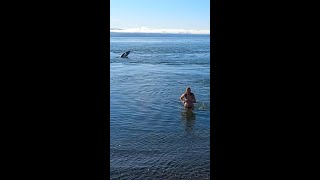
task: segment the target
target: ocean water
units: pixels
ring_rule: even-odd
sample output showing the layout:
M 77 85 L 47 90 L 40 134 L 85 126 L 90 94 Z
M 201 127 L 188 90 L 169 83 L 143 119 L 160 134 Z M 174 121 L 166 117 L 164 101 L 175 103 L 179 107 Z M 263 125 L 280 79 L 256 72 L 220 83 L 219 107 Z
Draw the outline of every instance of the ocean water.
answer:
M 210 40 L 209 36 L 199 36 L 189 37 L 178 36 L 174 37 L 110 37 L 110 179 L 210 179 Z M 193 110 L 185 109 L 179 99 L 189 85 L 197 101 Z M 132 51 L 127 58 L 118 58 L 121 54 L 128 50 Z

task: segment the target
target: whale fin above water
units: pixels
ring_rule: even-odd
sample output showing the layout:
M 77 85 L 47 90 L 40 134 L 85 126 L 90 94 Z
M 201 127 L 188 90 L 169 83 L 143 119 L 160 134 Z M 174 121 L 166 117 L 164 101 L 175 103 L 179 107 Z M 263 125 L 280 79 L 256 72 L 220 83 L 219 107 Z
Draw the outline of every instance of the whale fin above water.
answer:
M 121 55 L 121 58 L 127 58 L 127 57 L 131 51 L 127 51 Z

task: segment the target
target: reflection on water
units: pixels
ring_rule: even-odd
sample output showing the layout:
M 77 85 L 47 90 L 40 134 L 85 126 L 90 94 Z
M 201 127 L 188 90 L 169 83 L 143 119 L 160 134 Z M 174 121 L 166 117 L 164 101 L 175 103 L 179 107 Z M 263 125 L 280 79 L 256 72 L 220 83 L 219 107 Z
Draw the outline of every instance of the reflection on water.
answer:
M 192 109 L 185 108 L 181 113 L 181 118 L 185 126 L 185 130 L 189 133 L 191 133 L 194 125 L 195 124 L 195 120 L 196 118 L 195 114 Z

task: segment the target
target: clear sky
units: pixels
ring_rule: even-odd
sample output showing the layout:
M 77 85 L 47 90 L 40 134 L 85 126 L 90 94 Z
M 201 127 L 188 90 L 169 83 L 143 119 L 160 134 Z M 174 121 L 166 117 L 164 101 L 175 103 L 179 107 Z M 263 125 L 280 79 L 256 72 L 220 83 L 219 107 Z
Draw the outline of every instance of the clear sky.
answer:
M 110 0 L 110 28 L 137 28 L 144 27 L 158 29 L 185 29 L 208 30 L 210 29 L 210 0 Z

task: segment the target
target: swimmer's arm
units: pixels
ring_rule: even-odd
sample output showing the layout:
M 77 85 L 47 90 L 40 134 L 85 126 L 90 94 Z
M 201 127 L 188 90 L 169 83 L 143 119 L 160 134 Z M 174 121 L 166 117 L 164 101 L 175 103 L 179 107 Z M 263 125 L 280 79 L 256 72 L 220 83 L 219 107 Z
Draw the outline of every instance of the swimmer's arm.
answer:
M 181 101 L 184 102 L 185 102 L 183 99 L 185 95 L 186 94 L 182 94 L 180 98 Z
M 194 94 L 193 97 L 193 103 L 196 103 L 196 99 Z

